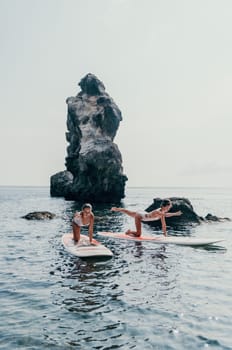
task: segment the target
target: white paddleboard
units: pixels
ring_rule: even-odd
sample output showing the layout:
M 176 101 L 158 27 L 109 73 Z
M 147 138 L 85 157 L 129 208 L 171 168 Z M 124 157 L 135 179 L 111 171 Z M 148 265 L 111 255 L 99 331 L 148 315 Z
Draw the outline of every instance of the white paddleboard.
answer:
M 80 240 L 77 244 L 73 239 L 73 234 L 71 233 L 67 233 L 62 236 L 62 243 L 66 250 L 70 253 L 76 256 L 81 258 L 94 257 L 112 257 L 113 253 L 101 243 L 94 239 L 92 240 L 92 244 L 90 244 L 89 239 L 87 236 L 83 235 L 82 234 Z
M 124 234 L 126 233 L 104 232 L 98 232 L 98 235 L 106 237 L 109 237 L 119 239 L 131 240 L 141 242 L 150 242 L 158 244 L 171 244 L 187 246 L 202 246 L 220 242 L 224 240 L 221 239 L 213 238 L 202 238 L 171 236 L 166 236 L 168 237 L 160 236 L 148 236 L 134 237 L 130 235 Z

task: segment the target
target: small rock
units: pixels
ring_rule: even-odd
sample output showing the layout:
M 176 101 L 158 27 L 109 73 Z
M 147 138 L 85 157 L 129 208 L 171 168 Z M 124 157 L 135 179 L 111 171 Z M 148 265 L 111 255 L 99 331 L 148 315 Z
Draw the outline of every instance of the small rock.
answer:
M 230 219 L 226 217 L 222 218 L 223 217 L 218 217 L 215 215 L 211 215 L 213 214 L 208 213 L 205 218 L 205 220 L 210 221 L 218 222 L 225 221 L 230 221 Z
M 21 217 L 24 218 L 28 220 L 40 220 L 53 219 L 56 215 L 50 212 L 46 211 L 37 211 L 39 212 L 35 211 L 37 212 L 31 212 L 27 214 L 24 216 Z

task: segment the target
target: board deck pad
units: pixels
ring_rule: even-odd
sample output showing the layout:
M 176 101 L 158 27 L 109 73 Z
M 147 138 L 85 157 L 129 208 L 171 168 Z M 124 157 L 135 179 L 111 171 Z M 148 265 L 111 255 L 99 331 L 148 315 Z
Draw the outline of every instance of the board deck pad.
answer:
M 113 254 L 110 249 L 109 249 L 95 239 L 91 239 L 93 244 L 90 244 L 89 239 L 86 235 L 81 235 L 80 242 L 76 243 L 73 239 L 73 234 L 71 233 L 67 233 L 62 236 L 62 243 L 65 249 L 70 253 L 76 256 L 81 258 L 94 257 L 109 257 L 113 256 Z
M 201 238 L 178 236 L 166 236 L 168 237 L 161 236 L 155 235 L 157 236 L 149 236 L 133 237 L 133 236 L 118 232 L 98 232 L 98 235 L 101 236 L 119 239 L 131 240 L 141 242 L 150 242 L 158 244 L 173 244 L 177 245 L 194 246 L 200 246 L 207 245 L 220 242 L 224 240 L 223 239 L 213 238 Z

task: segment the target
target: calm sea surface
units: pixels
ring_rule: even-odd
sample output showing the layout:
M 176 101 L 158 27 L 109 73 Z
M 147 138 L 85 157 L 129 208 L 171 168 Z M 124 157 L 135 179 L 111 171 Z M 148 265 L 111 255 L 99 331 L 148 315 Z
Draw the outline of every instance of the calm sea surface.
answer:
M 49 187 L 0 187 L 0 213 L 1 227 L 0 264 L 1 268 L 0 289 L 1 302 L 0 323 L 0 349 L 8 350 L 23 349 L 53 349 L 57 350 L 76 349 L 138 349 L 232 349 L 232 222 L 204 224 L 200 226 L 187 229 L 182 233 L 193 237 L 216 237 L 226 240 L 210 248 L 198 248 L 175 246 L 162 246 L 144 242 L 123 241 L 100 237 L 97 238 L 113 251 L 114 255 L 111 260 L 82 260 L 68 254 L 61 245 L 61 235 L 71 229 L 70 220 L 75 209 L 80 209 L 80 204 L 49 196 Z M 208 213 L 232 218 L 232 189 L 220 188 L 128 188 L 123 204 L 130 209 L 144 209 L 151 204 L 154 197 L 183 196 L 189 198 L 198 214 L 204 216 Z M 94 232 L 106 230 L 122 231 L 133 227 L 133 220 L 121 214 L 109 212 L 110 205 L 93 206 L 96 219 Z M 28 212 L 46 210 L 54 213 L 58 216 L 50 221 L 28 221 L 20 217 Z M 143 225 L 144 233 L 150 234 L 154 232 L 149 226 Z M 170 235 L 176 235 L 181 233 L 168 231 Z

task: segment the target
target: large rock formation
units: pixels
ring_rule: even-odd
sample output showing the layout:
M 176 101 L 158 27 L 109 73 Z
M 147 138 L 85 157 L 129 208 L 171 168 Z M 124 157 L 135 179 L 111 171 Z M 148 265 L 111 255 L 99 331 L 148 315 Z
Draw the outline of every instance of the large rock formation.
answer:
M 80 82 L 81 92 L 75 97 L 70 97 L 66 100 L 68 107 L 66 140 L 70 144 L 67 148 L 66 166 L 67 170 L 57 173 L 51 177 L 51 185 L 50 190 L 51 196 L 61 196 L 71 200 L 95 202 L 116 202 L 121 200 L 124 196 L 125 183 L 128 179 L 123 173 L 121 154 L 117 146 L 113 141 L 122 118 L 120 110 L 109 95 L 105 92 L 105 88 L 103 84 L 97 77 L 92 74 L 87 74 Z
M 207 214 L 205 218 L 199 215 L 195 212 L 193 207 L 189 199 L 181 197 L 170 197 L 171 203 L 172 201 L 172 206 L 169 212 L 173 212 L 182 211 L 182 215 L 180 216 L 167 217 L 166 220 L 167 226 L 174 228 L 179 229 L 186 226 L 200 224 L 204 222 L 210 222 L 215 221 L 219 222 L 226 221 L 230 221 L 230 218 L 222 218 L 211 214 Z M 145 211 L 149 212 L 158 208 L 159 208 L 163 199 L 159 198 L 154 198 L 152 203 Z M 155 221 L 145 221 L 143 222 L 154 227 L 161 228 L 161 220 Z
M 172 203 L 172 206 L 169 212 L 173 212 L 182 211 L 182 215 L 180 216 L 167 217 L 166 220 L 167 226 L 174 227 L 176 227 L 194 224 L 198 224 L 202 222 L 203 222 L 203 218 L 197 215 L 193 208 L 192 204 L 191 203 L 187 198 L 177 197 L 172 197 L 168 199 L 170 199 Z M 154 198 L 152 204 L 145 210 L 149 212 L 158 208 L 159 208 L 163 199 L 159 198 Z M 159 219 L 158 221 L 154 221 L 148 222 L 147 223 L 154 227 L 156 227 L 161 228 L 161 223 Z

